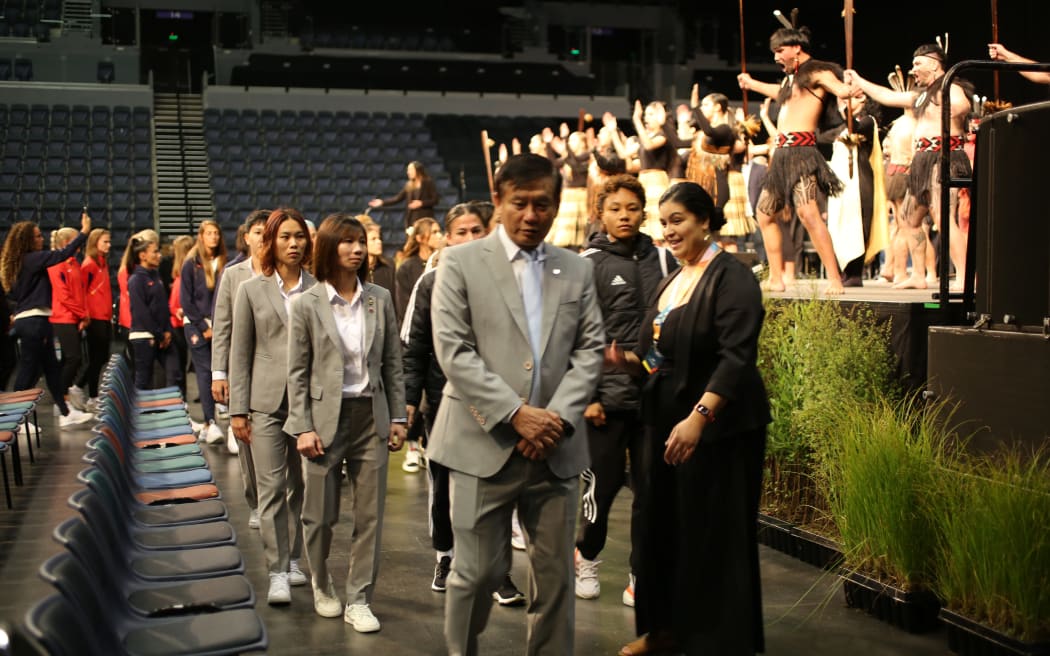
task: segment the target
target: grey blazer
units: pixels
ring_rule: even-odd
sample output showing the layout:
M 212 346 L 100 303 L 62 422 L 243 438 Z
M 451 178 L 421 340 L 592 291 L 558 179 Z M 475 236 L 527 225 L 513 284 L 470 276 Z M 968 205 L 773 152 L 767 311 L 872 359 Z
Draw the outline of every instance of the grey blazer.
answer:
M 333 442 L 341 408 L 344 363 L 342 345 L 324 284 L 316 284 L 293 300 L 288 335 L 288 393 L 289 415 L 284 428 L 286 433 L 295 436 L 312 430 L 316 432 L 327 449 Z M 385 442 L 388 437 L 391 417 L 402 418 L 406 416 L 400 339 L 393 303 L 388 291 L 371 283 L 361 283 L 366 325 L 365 343 L 370 390 L 376 431 Z
M 274 415 L 285 401 L 287 382 L 288 319 L 283 298 L 275 275 L 255 277 L 242 283 L 237 291 L 234 304 L 229 363 L 230 415 L 247 415 L 251 410 Z M 310 273 L 302 270 L 304 292 L 313 287 L 316 281 Z
M 215 306 L 213 311 L 212 324 L 213 337 L 212 342 L 212 371 L 225 371 L 229 380 L 229 354 L 230 350 L 232 318 L 236 293 L 242 283 L 253 277 L 250 258 L 243 261 L 224 269 L 221 275 L 217 292 L 215 296 Z
M 494 476 L 510 458 L 520 438 L 506 420 L 515 409 L 529 397 L 534 364 L 520 289 L 498 234 L 442 251 L 432 302 L 433 333 L 437 358 L 448 379 L 428 448 L 428 456 L 447 467 L 482 478 Z M 582 412 L 595 391 L 603 362 L 604 332 L 593 279 L 593 263 L 569 251 L 548 245 L 543 282 L 541 406 L 556 412 L 569 424 L 566 436 L 546 462 L 558 478 L 574 477 L 589 465 L 589 453 L 582 425 Z

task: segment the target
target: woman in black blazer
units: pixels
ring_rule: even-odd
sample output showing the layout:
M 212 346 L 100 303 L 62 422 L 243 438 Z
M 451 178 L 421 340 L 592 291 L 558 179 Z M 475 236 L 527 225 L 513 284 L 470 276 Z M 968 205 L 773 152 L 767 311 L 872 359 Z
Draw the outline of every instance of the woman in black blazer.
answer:
M 691 654 L 751 655 L 764 650 L 756 524 L 769 411 L 766 392 L 757 368 L 757 345 L 764 315 L 760 288 L 750 268 L 718 248 L 716 231 L 725 221 L 707 191 L 689 181 L 671 187 L 658 201 L 665 242 L 683 266 L 660 284 L 657 301 L 646 314 L 637 352 L 626 354 L 614 344 L 609 353 L 610 361 L 645 377 L 642 405 L 648 445 L 644 466 L 641 561 L 636 584 L 636 628 L 641 637 L 621 649 L 622 656 L 669 650 Z

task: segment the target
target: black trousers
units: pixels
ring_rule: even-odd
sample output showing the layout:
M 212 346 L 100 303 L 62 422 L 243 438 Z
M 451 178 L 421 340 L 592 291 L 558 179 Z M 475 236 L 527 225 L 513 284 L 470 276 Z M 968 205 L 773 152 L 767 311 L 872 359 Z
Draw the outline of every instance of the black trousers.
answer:
M 576 545 L 583 557 L 593 561 L 605 546 L 607 537 L 609 512 L 617 494 L 627 481 L 625 470 L 628 456 L 631 464 L 631 484 L 634 494 L 632 501 L 631 546 L 630 564 L 632 573 L 637 572 L 641 525 L 642 499 L 641 487 L 645 485 L 646 468 L 643 463 L 644 430 L 637 411 L 607 412 L 605 425 L 597 428 L 588 422 L 586 428 L 591 461 L 591 470 L 595 476 L 595 498 L 597 509 L 597 516 L 593 525 L 581 516 L 578 526 Z
M 171 343 L 164 349 L 157 348 L 157 341 L 149 339 L 135 339 L 129 341 L 129 348 L 133 354 L 134 364 L 134 378 L 136 387 L 140 389 L 153 389 L 153 369 L 154 361 L 161 363 L 165 376 L 165 386 L 182 386 L 183 372 L 180 368 L 175 347 Z
M 55 352 L 52 326 L 47 316 L 35 316 L 18 319 L 14 323 L 14 332 L 19 341 L 20 351 L 15 386 L 16 391 L 33 388 L 43 369 L 49 391 L 55 403 L 59 408 L 62 415 L 69 414 L 69 409 L 64 399 L 65 389 L 61 387 L 62 381 L 61 377 L 62 371 Z
M 86 342 L 88 358 L 87 364 L 77 383 L 79 387 L 87 388 L 89 397 L 94 398 L 98 396 L 98 386 L 101 373 L 107 362 L 110 354 L 110 345 L 112 337 L 112 323 L 106 320 L 92 319 L 86 328 Z
M 429 496 L 428 500 L 429 516 L 429 526 L 433 549 L 440 552 L 449 551 L 453 548 L 454 542 L 450 514 L 450 470 L 442 464 L 432 461 L 428 461 L 427 470 L 429 481 Z M 427 406 L 425 411 L 420 413 L 424 419 L 421 423 L 424 427 L 424 440 L 430 433 L 436 413 L 436 407 L 432 413 Z
M 4 311 L 0 311 L 0 391 L 7 390 L 8 383 L 16 368 L 17 355 L 15 346 L 16 338 L 10 334 L 10 316 L 8 312 Z
M 55 337 L 61 346 L 62 354 L 61 365 L 62 369 L 61 376 L 62 389 L 67 390 L 76 381 L 83 362 L 83 355 L 80 331 L 77 324 L 56 323 L 52 325 Z

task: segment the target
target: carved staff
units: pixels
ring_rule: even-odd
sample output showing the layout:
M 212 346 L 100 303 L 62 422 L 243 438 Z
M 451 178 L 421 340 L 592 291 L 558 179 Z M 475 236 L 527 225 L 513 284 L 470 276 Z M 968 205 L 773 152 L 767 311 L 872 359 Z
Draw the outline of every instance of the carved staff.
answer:
M 741 73 L 746 73 L 746 58 L 745 37 L 744 14 L 744 0 L 739 0 L 739 18 L 740 40 L 740 55 Z M 748 115 L 748 94 L 746 88 L 742 90 L 742 103 L 743 113 L 745 117 Z
M 854 20 L 854 5 L 853 0 L 845 0 L 844 7 L 845 45 L 846 69 L 853 69 L 853 42 Z M 852 98 L 847 100 L 846 110 L 847 136 L 847 145 L 849 149 L 848 170 L 851 179 L 853 175 L 854 165 L 854 151 L 852 147 L 855 143 L 853 129 Z
M 992 39 L 992 43 L 999 43 L 998 0 L 991 0 Z M 993 81 L 994 99 L 997 106 L 1000 100 L 999 71 L 993 71 Z
M 490 141 L 488 135 L 487 130 L 481 130 L 481 142 L 483 150 L 488 183 L 491 199 L 494 204 L 496 200 L 493 172 L 490 149 Z

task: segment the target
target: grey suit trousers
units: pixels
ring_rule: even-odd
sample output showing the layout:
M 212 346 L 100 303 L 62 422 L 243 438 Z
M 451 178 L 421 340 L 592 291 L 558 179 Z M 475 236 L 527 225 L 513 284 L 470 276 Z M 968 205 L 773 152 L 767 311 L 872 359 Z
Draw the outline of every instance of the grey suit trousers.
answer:
M 517 506 L 520 523 L 527 538 L 527 552 L 530 563 L 528 595 L 526 655 L 566 656 L 573 653 L 574 629 L 574 529 L 578 492 L 578 478 L 558 479 L 544 462 L 530 461 L 515 452 L 501 470 L 490 478 L 480 478 L 457 471 L 451 471 L 451 515 L 455 544 L 455 554 L 446 590 L 445 635 L 450 656 L 472 656 L 479 653 L 477 639 L 485 626 L 493 603 L 492 595 L 510 569 L 511 559 L 510 533 L 512 512 Z
M 305 544 L 314 586 L 324 586 L 329 574 L 327 563 L 335 526 L 340 516 L 341 484 L 341 464 L 346 461 L 350 487 L 349 498 L 352 509 L 347 530 L 351 537 L 349 572 L 346 584 L 346 604 L 369 604 L 371 600 L 379 567 L 382 522 L 387 480 L 386 441 L 378 437 L 373 417 L 371 397 L 342 399 L 339 419 L 334 441 L 321 457 L 304 460 L 304 495 L 302 517 Z
M 282 408 L 276 415 L 252 411 L 252 451 L 257 484 L 261 534 L 269 573 L 281 573 L 289 571 L 289 560 L 300 560 L 303 544 L 303 534 L 301 517 L 303 505 L 303 482 L 302 459 L 297 450 L 295 438 L 284 433 L 283 426 L 287 416 L 286 410 Z

